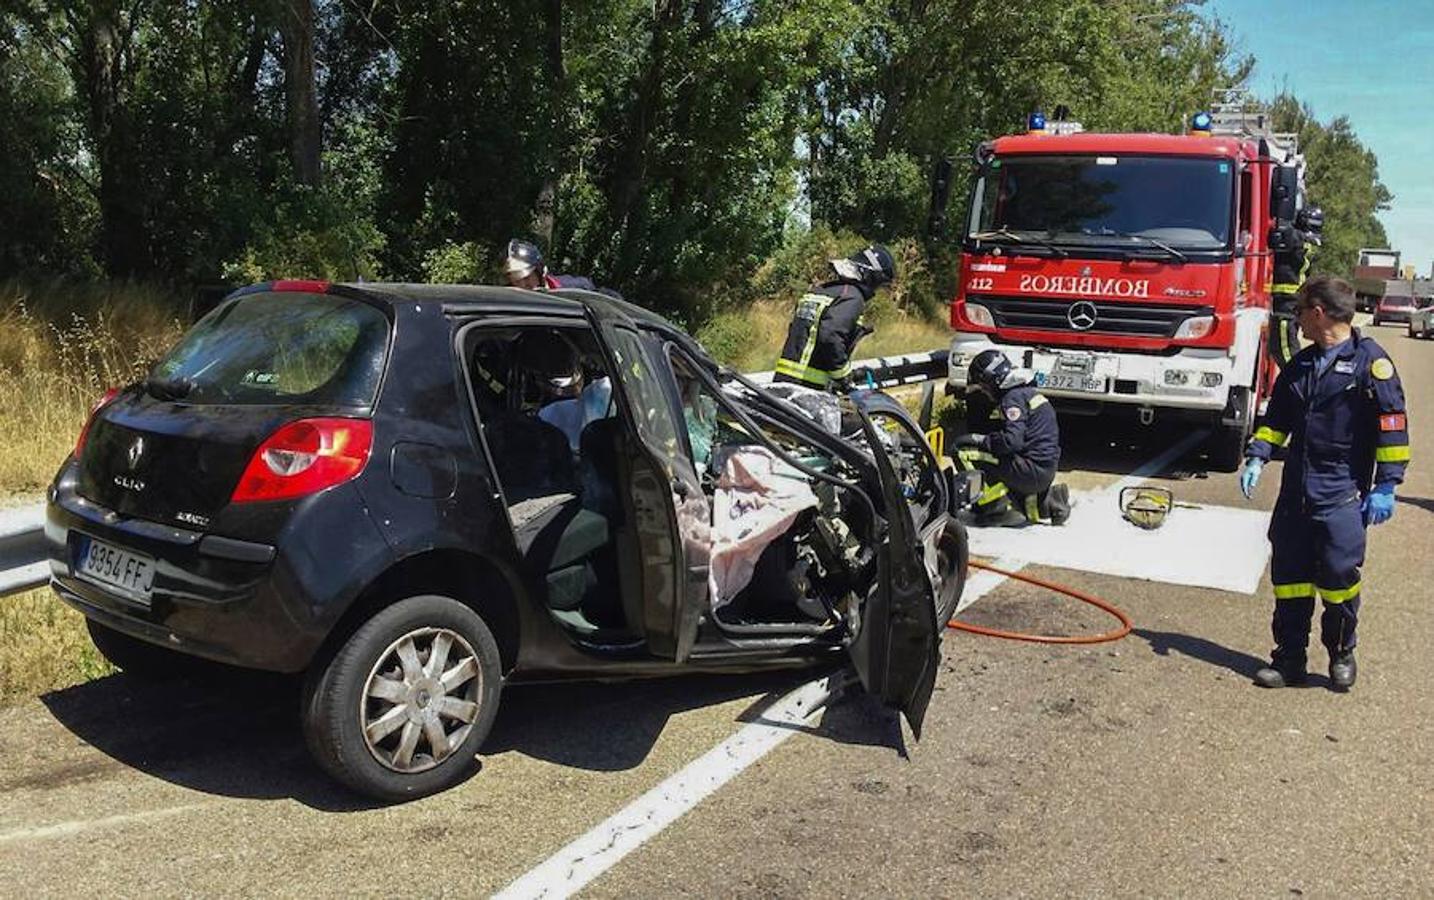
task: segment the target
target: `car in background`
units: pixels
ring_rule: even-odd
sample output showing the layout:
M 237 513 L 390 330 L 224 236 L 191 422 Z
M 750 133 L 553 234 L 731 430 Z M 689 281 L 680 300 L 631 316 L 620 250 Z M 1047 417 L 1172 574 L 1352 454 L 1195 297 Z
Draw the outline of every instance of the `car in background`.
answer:
M 1373 324 L 1377 326 L 1388 323 L 1408 323 L 1415 306 L 1414 297 L 1407 295 L 1385 295 L 1377 301 L 1373 310 Z
M 324 771 L 362 794 L 396 801 L 442 790 L 473 774 L 504 686 L 521 681 L 731 672 L 848 662 L 868 691 L 905 714 L 917 734 L 934 687 L 941 631 L 959 600 L 967 565 L 966 533 L 953 516 L 955 493 L 921 428 L 898 403 L 882 393 L 784 395 L 722 368 L 686 333 L 647 310 L 598 293 L 490 287 L 272 282 L 238 290 L 201 319 L 143 380 L 109 393 L 97 405 L 49 490 L 45 531 L 55 592 L 83 614 L 98 650 L 125 672 L 164 677 L 194 657 L 304 677 L 300 718 L 308 747 Z M 766 516 L 765 540 L 732 548 L 717 538 Z M 734 474 L 780 491 L 733 505 Z
M 1409 337 L 1428 338 L 1434 335 L 1434 297 L 1421 297 L 1416 299 L 1415 308 L 1409 313 L 1408 326 L 1408 333 Z

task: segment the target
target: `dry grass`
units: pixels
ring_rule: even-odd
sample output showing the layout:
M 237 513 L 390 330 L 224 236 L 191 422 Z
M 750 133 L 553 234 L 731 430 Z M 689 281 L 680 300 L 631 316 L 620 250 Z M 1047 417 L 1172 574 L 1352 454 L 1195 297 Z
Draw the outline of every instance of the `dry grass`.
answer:
M 104 676 L 115 671 L 94 647 L 89 638 L 82 615 L 61 603 L 48 588 L 0 599 L 0 706 L 43 693 Z
M 37 286 L 0 284 L 0 442 L 0 505 L 38 499 L 69 452 L 92 404 L 110 387 L 124 385 L 142 376 L 148 364 L 177 339 L 182 329 L 172 299 L 157 291 L 127 286 L 109 288 L 57 283 Z M 62 604 L 47 588 L 0 599 L 0 705 L 87 680 L 113 671 L 90 643 L 82 616 Z
M 716 358 L 742 372 L 766 371 L 774 367 L 784 341 L 796 299 L 786 301 L 770 300 L 759 301 L 742 310 L 720 314 L 698 331 L 698 338 Z M 867 314 L 876 331 L 861 341 L 856 350 L 857 358 L 869 358 L 925 350 L 943 349 L 950 345 L 951 332 L 946 322 L 930 320 L 916 313 L 904 313 L 890 303 L 883 304 L 878 300 Z
M 90 407 L 108 388 L 127 384 L 142 376 L 149 364 L 178 339 L 183 327 L 168 296 L 153 290 L 125 286 L 103 289 L 59 283 L 35 287 L 0 284 L 0 432 L 5 438 L 0 450 L 0 497 L 39 496 L 71 449 Z

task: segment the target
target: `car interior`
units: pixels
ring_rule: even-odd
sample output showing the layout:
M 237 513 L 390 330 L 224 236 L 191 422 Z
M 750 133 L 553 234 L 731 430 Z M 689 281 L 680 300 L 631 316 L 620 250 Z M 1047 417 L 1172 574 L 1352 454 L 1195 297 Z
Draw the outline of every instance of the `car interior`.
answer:
M 630 454 L 635 451 L 595 335 L 589 329 L 543 326 L 483 327 L 470 332 L 466 345 L 474 394 L 484 438 L 504 494 L 518 547 L 535 579 L 544 586 L 548 611 L 575 639 L 597 646 L 636 644 L 642 640 L 641 549 L 633 525 Z M 858 538 L 871 523 L 867 508 L 842 487 L 842 465 L 788 428 L 743 419 L 740 399 L 696 377 L 693 363 L 677 352 L 671 355 L 685 427 L 675 451 L 688 457 L 700 480 L 704 503 L 680 502 L 679 521 L 689 507 L 700 511 L 702 548 L 696 548 L 684 530 L 690 564 L 696 553 L 715 551 L 713 587 L 706 626 L 733 639 L 825 634 L 850 623 L 875 571 L 875 552 Z M 841 427 L 834 394 L 811 398 L 811 417 L 833 430 Z M 733 482 L 742 465 L 762 471 L 741 486 Z M 748 533 L 764 513 L 772 518 L 765 534 Z

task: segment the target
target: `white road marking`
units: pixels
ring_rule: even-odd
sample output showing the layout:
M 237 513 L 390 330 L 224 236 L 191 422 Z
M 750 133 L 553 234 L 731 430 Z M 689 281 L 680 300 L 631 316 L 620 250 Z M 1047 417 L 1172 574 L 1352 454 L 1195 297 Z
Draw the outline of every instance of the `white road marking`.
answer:
M 790 692 L 764 711 L 758 721 L 752 722 L 523 875 L 494 896 L 500 900 L 526 900 L 533 897 L 548 900 L 570 897 L 794 734 L 799 726 L 825 705 L 844 677 L 838 673 L 808 683 Z M 1165 469 L 1204 439 L 1206 433 L 1198 430 L 1106 489 L 1104 494 L 1111 495 Z M 971 576 L 960 603 L 963 609 L 1004 582 L 1005 576 L 979 571 Z M 999 559 L 997 566 L 1015 572 L 1027 564 L 1019 559 Z
M 21 841 L 38 840 L 69 836 L 97 828 L 118 827 L 166 818 L 215 805 L 211 803 L 201 803 L 134 813 L 117 815 L 93 820 L 76 820 L 49 825 L 16 829 L 0 833 L 0 845 Z
M 785 695 L 761 714 L 760 720 L 751 723 L 571 843 L 494 896 L 502 900 L 569 897 L 655 835 L 760 758 L 792 736 L 811 715 L 823 707 L 845 678 L 838 673 L 807 683 Z

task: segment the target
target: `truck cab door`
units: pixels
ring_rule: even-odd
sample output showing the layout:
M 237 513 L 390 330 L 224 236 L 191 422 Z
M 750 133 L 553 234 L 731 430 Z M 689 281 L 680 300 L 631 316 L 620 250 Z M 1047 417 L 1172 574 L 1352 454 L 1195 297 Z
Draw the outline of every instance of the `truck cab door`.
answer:
M 867 691 L 903 713 L 917 738 L 933 691 L 939 660 L 940 633 L 936 621 L 934 587 L 924 564 L 923 549 L 893 465 L 883 450 L 874 424 L 855 396 L 854 402 L 879 475 L 885 509 L 886 529 L 878 550 L 878 575 L 862 609 L 860 630 L 849 649 L 851 661 Z
M 616 310 L 588 308 L 612 358 L 615 386 L 630 420 L 630 431 L 637 438 L 628 462 L 629 484 L 618 487 L 630 496 L 640 557 L 640 585 L 623 584 L 623 591 L 640 590 L 643 622 L 631 624 L 645 633 L 650 653 L 682 663 L 689 657 L 706 603 L 710 552 L 710 508 L 696 473 L 685 452 L 679 429 L 684 427 L 669 367 L 653 342 Z

